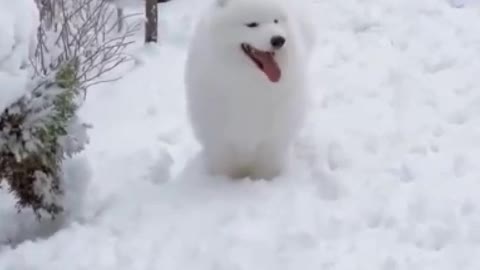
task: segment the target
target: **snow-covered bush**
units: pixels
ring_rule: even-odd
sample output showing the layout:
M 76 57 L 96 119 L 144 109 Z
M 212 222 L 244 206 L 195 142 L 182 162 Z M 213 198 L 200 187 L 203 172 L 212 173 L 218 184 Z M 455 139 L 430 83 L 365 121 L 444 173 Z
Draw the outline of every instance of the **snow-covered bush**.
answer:
M 30 65 L 23 72 L 24 76 L 31 75 L 20 88 L 22 94 L 10 99 L 1 109 L 0 118 L 0 182 L 4 181 L 17 198 L 19 209 L 30 206 L 39 217 L 45 211 L 53 216 L 63 211 L 62 201 L 64 181 L 62 171 L 62 165 L 64 160 L 83 150 L 88 141 L 87 130 L 88 126 L 79 119 L 77 112 L 89 87 L 94 84 L 111 80 L 105 76 L 116 67 L 129 59 L 122 51 L 131 43 L 130 39 L 136 27 L 128 27 L 121 33 L 116 33 L 115 9 L 108 5 L 106 0 L 38 0 L 41 18 L 37 33 L 36 47 Z M 0 0 L 2 11 L 14 10 L 17 6 L 10 0 Z M 28 50 L 32 42 L 28 39 L 12 39 L 13 49 L 22 41 L 31 43 L 22 46 Z M 26 17 L 20 13 L 11 13 L 13 23 L 20 22 Z M 33 0 L 20 0 L 26 3 L 31 1 L 30 10 L 36 10 Z M 27 29 L 13 28 L 14 35 L 24 36 L 16 32 Z M 3 88 L 11 86 L 0 81 Z M 31 35 L 32 31 L 29 27 L 27 32 Z M 16 72 L 15 66 L 9 66 Z M 0 90 L 0 99 L 4 97 Z

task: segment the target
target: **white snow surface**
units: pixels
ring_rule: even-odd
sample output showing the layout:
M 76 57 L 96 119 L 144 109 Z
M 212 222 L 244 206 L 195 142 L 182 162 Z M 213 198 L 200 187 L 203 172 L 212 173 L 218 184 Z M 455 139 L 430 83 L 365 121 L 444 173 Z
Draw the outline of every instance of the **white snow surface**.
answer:
M 464 7 L 479 6 L 480 2 L 479 0 L 449 0 L 450 3 L 455 7 Z
M 0 83 L 1 87 L 0 96 L 0 111 L 17 99 L 24 93 L 27 80 L 27 73 L 22 67 L 27 63 L 29 55 L 34 46 L 34 40 L 36 36 L 36 29 L 38 25 L 38 12 L 34 0 L 0 0 Z
M 60 270 L 93 269 L 97 270 L 242 269 L 322 269 L 337 270 L 360 269 L 398 270 L 480 270 L 480 167 L 477 163 L 480 156 L 480 36 L 474 26 L 480 24 L 480 11 L 474 8 L 453 9 L 446 0 L 348 0 L 338 1 L 324 0 L 312 2 L 318 40 L 310 84 L 313 96 L 309 105 L 309 118 L 297 143 L 293 162 L 284 175 L 272 181 L 234 181 L 225 178 L 208 176 L 200 165 L 199 148 L 191 133 L 184 106 L 183 66 L 191 29 L 206 1 L 174 0 L 160 8 L 160 45 L 134 49 L 138 60 L 122 80 L 91 89 L 81 115 L 95 126 L 90 132 L 91 144 L 79 159 L 88 160 L 92 167 L 92 177 L 84 203 L 75 217 L 60 225 L 44 221 L 38 224 L 26 214 L 15 215 L 11 198 L 0 195 L 0 270 Z M 83 171 L 72 172 L 78 177 Z

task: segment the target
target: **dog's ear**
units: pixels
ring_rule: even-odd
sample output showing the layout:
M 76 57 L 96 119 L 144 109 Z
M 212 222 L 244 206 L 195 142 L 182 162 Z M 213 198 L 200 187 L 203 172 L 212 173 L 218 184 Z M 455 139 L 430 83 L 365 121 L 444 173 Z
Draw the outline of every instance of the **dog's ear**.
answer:
M 222 8 L 226 6 L 230 1 L 231 0 L 215 0 L 216 3 L 215 3 L 217 7 Z

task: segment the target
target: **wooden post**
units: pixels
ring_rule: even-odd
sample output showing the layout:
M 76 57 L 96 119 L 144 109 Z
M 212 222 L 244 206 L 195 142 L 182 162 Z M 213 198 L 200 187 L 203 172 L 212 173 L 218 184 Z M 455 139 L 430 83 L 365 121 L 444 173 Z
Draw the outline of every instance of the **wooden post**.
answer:
M 145 43 L 154 42 L 156 43 L 158 40 L 158 27 L 157 23 L 158 19 L 157 2 L 159 0 L 144 0 L 146 1 L 145 5 L 146 9 L 145 8 L 146 13 L 145 34 Z

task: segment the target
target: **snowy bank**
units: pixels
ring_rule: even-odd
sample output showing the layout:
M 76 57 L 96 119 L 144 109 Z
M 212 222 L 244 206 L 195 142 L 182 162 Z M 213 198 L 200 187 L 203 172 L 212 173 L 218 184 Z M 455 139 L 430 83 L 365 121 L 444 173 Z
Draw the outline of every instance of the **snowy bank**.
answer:
M 27 79 L 27 72 L 21 68 L 28 62 L 28 57 L 34 48 L 39 17 L 37 8 L 33 0 L 0 0 L 0 84 L 1 88 L 0 95 L 0 111 L 24 94 L 25 86 Z

